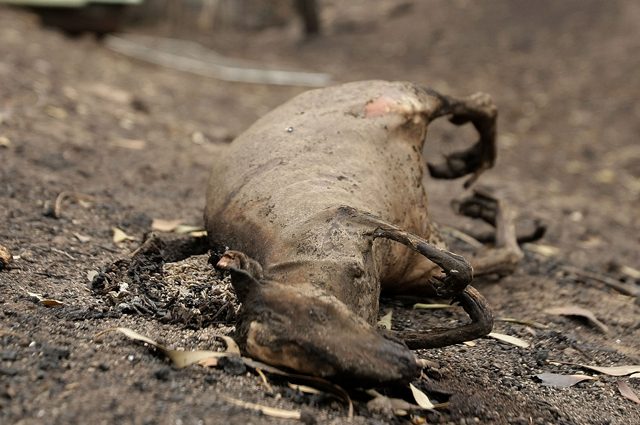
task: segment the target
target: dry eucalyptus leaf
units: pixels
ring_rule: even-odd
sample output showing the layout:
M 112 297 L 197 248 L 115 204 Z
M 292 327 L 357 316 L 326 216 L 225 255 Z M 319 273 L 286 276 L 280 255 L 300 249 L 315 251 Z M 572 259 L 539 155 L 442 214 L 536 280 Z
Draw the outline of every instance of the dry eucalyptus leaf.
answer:
M 227 353 L 240 355 L 241 353 L 239 347 L 233 338 L 223 335 L 217 335 L 214 337 L 221 339 L 225 342 L 226 346 L 226 351 Z
M 195 363 L 202 363 L 205 359 L 226 357 L 234 354 L 224 352 L 210 351 L 203 351 L 199 350 L 193 351 L 185 351 L 168 349 L 155 341 L 128 328 L 119 327 L 117 328 L 110 329 L 98 334 L 100 335 L 106 332 L 115 331 L 119 332 L 132 339 L 149 344 L 162 352 L 171 359 L 174 365 L 178 368 L 182 368 Z
M 527 348 L 531 345 L 528 342 L 522 339 L 512 336 L 499 333 L 491 332 L 487 336 L 506 343 L 522 348 Z
M 116 243 L 120 243 L 129 240 L 135 240 L 135 238 L 127 234 L 122 230 L 116 227 L 112 227 L 113 237 L 113 242 Z
M 33 298 L 39 302 L 42 305 L 46 307 L 55 308 L 61 307 L 65 305 L 64 302 L 57 300 L 48 298 L 44 298 L 41 294 L 25 291 L 29 297 Z
M 319 394 L 322 392 L 321 391 L 315 388 L 309 386 L 294 384 L 293 384 L 289 382 L 288 383 L 289 388 L 293 389 L 293 390 L 308 394 Z
M 574 316 L 583 318 L 587 320 L 599 329 L 604 333 L 608 333 L 609 331 L 607 326 L 598 319 L 595 316 L 592 312 L 588 310 L 581 307 L 575 306 L 563 306 L 565 307 L 560 307 L 545 309 L 545 313 L 555 315 L 570 316 Z
M 42 299 L 40 302 L 43 306 L 53 308 L 57 308 L 61 307 L 65 305 L 65 303 L 61 301 L 53 299 Z
M 254 369 L 259 369 L 267 373 L 275 375 L 289 378 L 312 385 L 323 391 L 334 395 L 348 404 L 348 415 L 349 421 L 353 416 L 353 404 L 348 393 L 339 386 L 322 378 L 306 375 L 301 375 L 284 371 L 272 366 L 250 358 L 242 357 L 245 366 Z
M 535 321 L 519 319 L 508 317 L 499 317 L 495 319 L 497 321 L 511 323 L 519 324 L 527 326 L 538 329 L 546 329 L 549 327 L 546 325 Z
M 447 309 L 452 308 L 455 306 L 448 304 L 433 304 L 418 303 L 414 304 L 413 309 Z
M 391 330 L 392 326 L 392 317 L 393 311 L 389 309 L 389 312 L 382 317 L 377 323 L 378 327 L 389 330 Z
M 84 90 L 93 95 L 105 100 L 111 101 L 117 103 L 126 104 L 131 102 L 133 96 L 128 92 L 113 86 L 108 85 L 103 83 L 97 83 L 85 87 Z
M 73 233 L 76 238 L 82 243 L 85 243 L 91 240 L 91 237 L 77 233 Z
M 153 231 L 166 232 L 172 232 L 182 223 L 182 219 L 171 220 L 157 219 L 153 219 L 151 227 Z
M 434 409 L 434 405 L 431 402 L 426 394 L 412 384 L 409 384 L 409 387 L 417 404 L 422 408 L 427 409 Z
M 192 234 L 196 232 L 201 232 L 205 230 L 200 226 L 195 226 L 191 225 L 179 224 L 174 230 L 175 233 L 182 234 Z
M 640 400 L 633 390 L 626 382 L 622 381 L 617 381 L 618 388 L 622 396 L 638 404 L 640 404 Z
M 553 257 L 559 254 L 560 250 L 556 247 L 548 245 L 540 244 L 526 244 L 526 249 L 530 251 L 541 255 L 547 257 Z
M 627 365 L 607 367 L 595 366 L 580 364 L 575 364 L 575 365 L 601 373 L 606 375 L 613 376 L 624 376 L 640 372 L 640 365 Z
M 133 150 L 144 150 L 146 147 L 146 140 L 133 139 L 121 138 L 117 139 L 111 141 L 110 144 L 113 146 Z
M 580 382 L 587 380 L 596 380 L 596 378 L 591 376 L 583 375 L 567 375 L 551 373 L 543 373 L 541 374 L 537 374 L 536 377 L 541 380 L 543 385 L 563 388 L 570 387 Z
M 621 272 L 630 277 L 634 279 L 640 280 L 640 270 L 638 270 L 629 266 L 622 266 L 621 268 Z
M 99 274 L 99 272 L 95 270 L 91 270 L 87 272 L 87 278 L 89 282 L 93 282 L 94 278 Z
M 247 402 L 230 397 L 225 395 L 220 396 L 226 401 L 237 406 L 258 411 L 267 416 L 278 418 L 287 419 L 294 419 L 299 420 L 301 416 L 301 412 L 294 410 L 288 410 L 271 407 L 253 403 Z

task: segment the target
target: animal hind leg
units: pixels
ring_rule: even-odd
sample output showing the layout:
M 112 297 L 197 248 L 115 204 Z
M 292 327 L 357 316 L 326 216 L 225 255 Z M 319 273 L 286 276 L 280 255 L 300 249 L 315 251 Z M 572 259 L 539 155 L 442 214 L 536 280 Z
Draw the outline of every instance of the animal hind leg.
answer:
M 453 179 L 472 174 L 470 178 L 465 182 L 464 186 L 469 187 L 478 178 L 480 174 L 494 165 L 497 153 L 496 136 L 497 109 L 490 96 L 484 93 L 477 93 L 463 99 L 458 99 L 440 94 L 430 89 L 426 89 L 427 94 L 438 99 L 438 105 L 428 118 L 432 120 L 442 116 L 450 116 L 449 121 L 456 125 L 461 125 L 471 122 L 479 134 L 479 140 L 468 149 L 445 156 L 445 162 L 438 164 L 427 163 L 431 177 L 445 179 Z
M 460 214 L 473 218 L 479 218 L 495 227 L 495 246 L 477 256 L 470 259 L 475 276 L 495 274 L 504 275 L 512 273 L 524 256 L 518 244 L 514 213 L 507 203 L 495 197 L 484 189 L 476 189 L 472 195 L 454 204 Z

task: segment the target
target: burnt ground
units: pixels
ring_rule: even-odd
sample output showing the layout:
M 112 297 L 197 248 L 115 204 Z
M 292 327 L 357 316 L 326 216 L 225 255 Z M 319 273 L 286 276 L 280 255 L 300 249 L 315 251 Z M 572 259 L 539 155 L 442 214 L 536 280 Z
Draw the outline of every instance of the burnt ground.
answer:
M 115 326 L 127 326 L 176 348 L 217 348 L 212 335 L 228 333 L 233 325 L 233 296 L 225 286 L 210 286 L 218 278 L 201 256 L 166 266 L 163 280 L 153 268 L 130 280 L 126 303 L 93 292 L 88 275 L 136 249 L 154 218 L 181 219 L 188 224 L 201 225 L 205 183 L 216 144 L 225 143 L 267 111 L 304 89 L 227 83 L 152 66 L 117 55 L 90 37 L 72 40 L 39 27 L 30 15 L 0 8 L 0 243 L 17 256 L 11 268 L 0 273 L 0 423 L 140 423 L 287 423 L 228 404 L 222 395 L 288 409 L 304 410 L 308 422 L 345 424 L 346 406 L 327 397 L 302 395 L 281 384 L 268 392 L 259 377 L 230 366 L 225 370 L 191 367 L 176 371 L 165 359 L 116 334 L 94 339 L 96 333 Z M 448 407 L 427 419 L 442 423 L 640 424 L 640 406 L 619 395 L 616 380 L 624 380 L 640 394 L 640 380 L 602 376 L 567 389 L 543 386 L 534 376 L 544 372 L 578 373 L 581 369 L 552 361 L 606 365 L 640 364 L 640 305 L 635 297 L 624 295 L 567 267 L 594 272 L 637 289 L 638 279 L 632 270 L 640 268 L 640 143 L 640 25 L 640 6 L 634 1 L 452 1 L 351 3 L 325 9 L 327 36 L 301 43 L 294 27 L 266 30 L 257 34 L 218 33 L 205 42 L 224 54 L 294 68 L 330 72 L 338 82 L 374 78 L 418 81 L 450 94 L 464 95 L 480 90 L 491 93 L 500 108 L 499 163 L 481 180 L 502 189 L 523 217 L 544 219 L 550 226 L 542 242 L 546 256 L 529 252 L 520 270 L 501 281 L 477 284 L 499 315 L 548 324 L 544 330 L 498 321 L 496 331 L 524 338 L 532 344 L 524 349 L 483 338 L 473 347 L 462 345 L 418 353 L 438 364 L 430 379 L 415 382 L 438 401 L 449 401 Z M 433 215 L 439 223 L 471 228 L 449 212 L 449 200 L 462 194 L 461 182 L 427 181 Z M 448 322 L 458 314 L 451 311 L 412 311 L 391 300 L 383 308 L 394 308 L 394 329 Z M 445 122 L 433 125 L 426 153 L 436 155 L 460 146 L 459 134 Z M 585 322 L 543 313 L 546 308 L 576 304 L 593 312 L 610 330 L 606 334 Z M 403 422 L 370 412 L 357 401 L 355 423 Z M 38 293 L 65 302 L 61 308 L 46 308 L 26 292 Z M 119 227 L 137 240 L 117 244 L 112 241 L 112 227 Z M 51 217 L 51 205 L 62 191 L 81 195 L 64 198 L 57 218 Z

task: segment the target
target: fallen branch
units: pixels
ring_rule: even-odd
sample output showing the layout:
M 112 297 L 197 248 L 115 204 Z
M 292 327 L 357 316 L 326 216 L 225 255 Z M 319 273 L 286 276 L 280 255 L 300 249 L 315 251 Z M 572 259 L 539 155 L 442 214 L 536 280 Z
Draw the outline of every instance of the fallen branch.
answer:
M 150 42 L 139 36 L 140 42 L 134 40 L 129 37 L 125 38 L 110 35 L 105 39 L 105 46 L 116 52 L 133 58 L 169 68 L 202 76 L 225 81 L 277 85 L 315 87 L 325 86 L 330 82 L 331 78 L 328 74 L 268 69 L 244 65 L 220 55 L 195 42 L 173 39 L 154 39 L 155 42 L 159 41 L 164 44 L 160 47 L 152 47 Z M 195 51 L 198 57 L 188 57 L 185 52 Z

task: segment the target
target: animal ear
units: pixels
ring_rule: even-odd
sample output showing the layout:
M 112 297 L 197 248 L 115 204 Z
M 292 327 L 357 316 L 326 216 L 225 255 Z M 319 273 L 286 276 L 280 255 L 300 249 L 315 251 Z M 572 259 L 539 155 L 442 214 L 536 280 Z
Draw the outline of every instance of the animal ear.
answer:
M 248 271 L 233 267 L 231 267 L 227 270 L 229 270 L 231 278 L 231 282 L 235 292 L 241 302 L 244 302 L 251 292 L 259 289 L 261 285 L 260 281 L 253 277 Z

